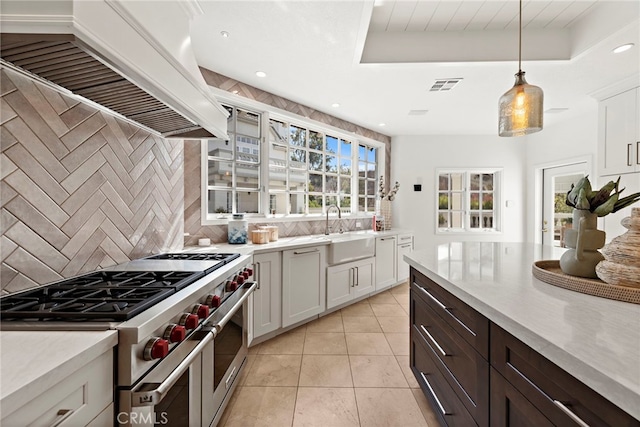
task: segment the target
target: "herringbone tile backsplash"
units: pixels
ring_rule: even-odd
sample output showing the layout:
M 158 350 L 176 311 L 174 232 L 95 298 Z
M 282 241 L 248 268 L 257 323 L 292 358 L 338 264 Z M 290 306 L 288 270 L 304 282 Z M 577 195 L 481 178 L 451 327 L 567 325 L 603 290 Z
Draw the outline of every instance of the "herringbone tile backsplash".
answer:
M 66 96 L 9 70 L 3 69 L 1 73 L 0 127 L 1 157 L 1 284 L 3 293 L 13 292 L 162 251 L 182 248 L 184 227 L 184 178 L 182 142 L 166 140 Z

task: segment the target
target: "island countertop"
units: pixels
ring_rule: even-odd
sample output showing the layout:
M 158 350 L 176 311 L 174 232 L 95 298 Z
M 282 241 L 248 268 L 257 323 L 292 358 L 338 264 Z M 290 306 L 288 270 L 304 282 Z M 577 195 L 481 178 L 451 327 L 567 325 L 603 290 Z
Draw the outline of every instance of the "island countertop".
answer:
M 536 279 L 532 274 L 533 261 L 560 259 L 563 249 L 528 243 L 452 242 L 404 255 L 404 260 L 417 270 L 434 281 L 505 330 L 634 417 L 640 420 L 640 305 L 591 296 L 554 286 Z

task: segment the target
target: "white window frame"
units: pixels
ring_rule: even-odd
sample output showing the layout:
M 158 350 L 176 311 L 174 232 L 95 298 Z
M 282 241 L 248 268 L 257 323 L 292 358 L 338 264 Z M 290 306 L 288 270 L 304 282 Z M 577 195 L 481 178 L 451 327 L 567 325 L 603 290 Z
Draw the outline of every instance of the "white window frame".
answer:
M 326 213 L 284 214 L 273 215 L 269 213 L 269 154 L 270 146 L 267 133 L 270 119 L 275 120 L 302 127 L 341 139 L 351 141 L 352 147 L 351 204 L 351 213 L 342 216 L 349 219 L 370 218 L 375 212 L 363 212 L 358 210 L 358 146 L 362 145 L 377 148 L 377 171 L 378 177 L 385 169 L 385 143 L 353 133 L 347 132 L 341 129 L 264 104 L 222 91 L 215 88 L 211 88 L 220 103 L 229 105 L 239 109 L 245 109 L 261 115 L 260 180 L 260 213 L 245 216 L 249 223 L 271 222 L 309 221 L 323 218 Z M 218 214 L 208 214 L 207 172 L 208 166 L 207 140 L 201 140 L 201 225 L 221 225 L 226 224 L 231 215 L 230 213 Z
M 439 235 L 456 234 L 478 235 L 491 234 L 502 234 L 503 202 L 502 204 L 503 197 L 502 190 L 503 188 L 504 168 L 439 168 L 435 170 L 435 233 Z M 452 173 L 459 173 L 464 175 L 464 187 L 462 191 L 463 197 L 463 207 L 462 207 L 464 228 L 439 228 L 439 178 L 441 174 L 450 174 Z M 479 229 L 470 227 L 470 219 L 471 215 L 470 210 L 470 176 L 473 174 L 494 174 L 493 191 L 493 223 L 494 229 L 481 228 Z

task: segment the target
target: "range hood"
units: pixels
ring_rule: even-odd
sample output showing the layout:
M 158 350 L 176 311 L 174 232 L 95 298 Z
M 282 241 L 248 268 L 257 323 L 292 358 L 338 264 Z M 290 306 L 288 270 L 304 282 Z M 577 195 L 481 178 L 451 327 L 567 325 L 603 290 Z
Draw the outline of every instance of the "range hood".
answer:
M 185 49 L 180 50 L 181 59 L 153 35 L 162 29 L 142 25 L 123 3 L 106 0 L 86 2 L 55 2 L 66 5 L 56 16 L 55 25 L 41 18 L 40 13 L 52 14 L 50 10 L 19 9 L 32 2 L 3 2 L 2 31 L 0 42 L 0 56 L 3 65 L 31 76 L 62 91 L 79 96 L 142 126 L 166 138 L 226 138 L 226 111 L 210 93 L 201 75 L 190 70 L 193 59 L 184 60 Z M 188 34 L 188 18 L 183 15 L 183 23 L 173 26 Z M 6 3 L 16 8 L 19 13 L 5 14 Z M 174 22 L 180 17 L 173 11 L 164 11 L 173 14 Z

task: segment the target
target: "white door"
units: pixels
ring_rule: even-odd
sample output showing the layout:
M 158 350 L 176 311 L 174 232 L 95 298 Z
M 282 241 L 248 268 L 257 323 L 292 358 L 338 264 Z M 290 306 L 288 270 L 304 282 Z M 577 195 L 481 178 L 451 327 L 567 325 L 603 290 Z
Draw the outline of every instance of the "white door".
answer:
M 548 245 L 562 247 L 564 246 L 564 231 L 568 228 L 572 228 L 572 207 L 565 205 L 566 195 L 571 187 L 572 182 L 574 184 L 588 173 L 587 164 L 583 163 L 578 163 L 547 168 L 543 169 L 543 191 L 542 240 L 543 244 Z M 595 180 L 590 178 L 593 185 Z

